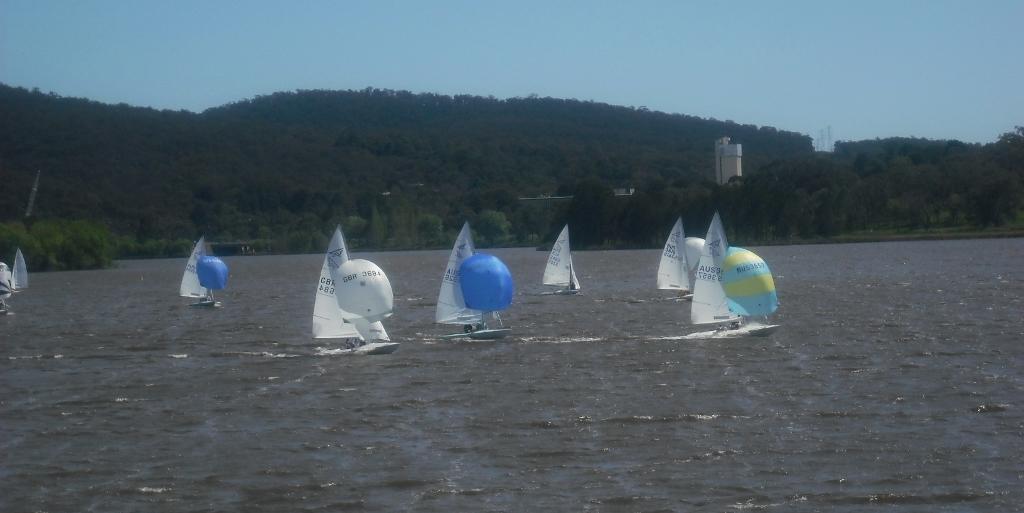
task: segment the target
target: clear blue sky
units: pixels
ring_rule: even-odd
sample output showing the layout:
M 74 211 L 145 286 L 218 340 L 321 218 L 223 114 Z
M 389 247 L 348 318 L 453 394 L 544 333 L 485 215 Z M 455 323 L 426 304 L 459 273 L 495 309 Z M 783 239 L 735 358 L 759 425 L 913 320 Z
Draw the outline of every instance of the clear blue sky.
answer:
M 775 127 L 815 136 L 829 124 L 835 141 L 906 135 L 987 143 L 1024 122 L 1024 0 L 944 1 L 661 1 L 294 1 L 149 0 L 95 1 L 0 0 L 0 82 L 104 102 L 196 111 L 261 94 L 298 89 L 360 89 L 366 86 L 448 94 L 492 95 L 501 98 L 533 94 L 596 101 Z

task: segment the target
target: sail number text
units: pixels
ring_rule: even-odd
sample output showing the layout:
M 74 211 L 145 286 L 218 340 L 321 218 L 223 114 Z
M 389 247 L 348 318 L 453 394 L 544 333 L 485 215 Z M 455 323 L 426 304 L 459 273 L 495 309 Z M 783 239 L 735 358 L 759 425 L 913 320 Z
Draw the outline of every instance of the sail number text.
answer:
M 755 262 L 751 263 L 744 264 L 736 268 L 736 273 L 744 273 L 750 271 L 760 271 L 766 269 L 767 265 L 763 262 Z
M 722 268 L 715 266 L 710 266 L 700 265 L 695 273 L 697 280 L 712 281 L 721 281 Z
M 319 285 L 318 290 L 327 294 L 334 294 L 335 287 L 333 279 L 326 277 L 321 277 Z
M 359 273 L 355 273 L 347 275 L 343 277 L 343 283 L 346 283 L 359 277 L 380 277 L 384 276 L 383 272 L 375 270 L 367 270 Z
M 460 274 L 458 270 L 450 267 L 447 268 L 444 276 L 442 281 L 449 281 L 447 282 L 457 283 L 459 280 Z

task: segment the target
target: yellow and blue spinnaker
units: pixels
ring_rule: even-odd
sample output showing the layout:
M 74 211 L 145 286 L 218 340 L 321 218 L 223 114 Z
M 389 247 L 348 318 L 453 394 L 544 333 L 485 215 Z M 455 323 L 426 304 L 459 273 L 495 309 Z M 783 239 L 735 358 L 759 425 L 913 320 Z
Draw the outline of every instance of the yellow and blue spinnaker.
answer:
M 744 316 L 759 316 L 772 314 L 778 307 L 778 300 L 775 285 L 770 270 L 764 260 L 751 251 L 738 247 L 730 247 L 723 262 L 723 269 L 722 280 L 729 307 L 734 313 Z

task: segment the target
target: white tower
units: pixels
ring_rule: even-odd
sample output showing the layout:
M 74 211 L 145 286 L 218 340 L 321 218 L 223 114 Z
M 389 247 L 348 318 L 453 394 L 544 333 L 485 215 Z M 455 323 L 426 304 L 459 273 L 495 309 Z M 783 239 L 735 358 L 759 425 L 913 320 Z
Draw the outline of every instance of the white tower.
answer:
M 742 151 L 742 145 L 738 144 L 730 144 L 730 137 L 723 137 L 715 141 L 715 176 L 716 180 L 719 185 L 724 185 L 733 177 L 742 176 L 742 167 L 741 163 Z

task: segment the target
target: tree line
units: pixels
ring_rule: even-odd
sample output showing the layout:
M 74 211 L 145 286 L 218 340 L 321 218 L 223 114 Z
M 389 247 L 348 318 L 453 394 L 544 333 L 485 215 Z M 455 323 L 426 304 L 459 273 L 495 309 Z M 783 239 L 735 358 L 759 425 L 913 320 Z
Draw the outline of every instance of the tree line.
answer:
M 651 180 L 627 200 L 616 199 L 607 185 L 595 180 L 582 184 L 563 216 L 575 225 L 574 238 L 582 245 L 609 247 L 655 247 L 663 241 L 676 216 L 682 216 L 689 235 L 703 236 L 713 212 L 720 211 L 731 239 L 746 244 L 757 244 L 829 239 L 848 234 L 868 234 L 867 239 L 926 231 L 975 232 L 1010 226 L 1024 234 L 1024 127 L 1018 127 L 989 145 L 970 145 L 959 142 L 896 138 L 884 140 L 838 143 L 835 152 L 775 160 L 721 187 L 708 181 L 674 180 Z

